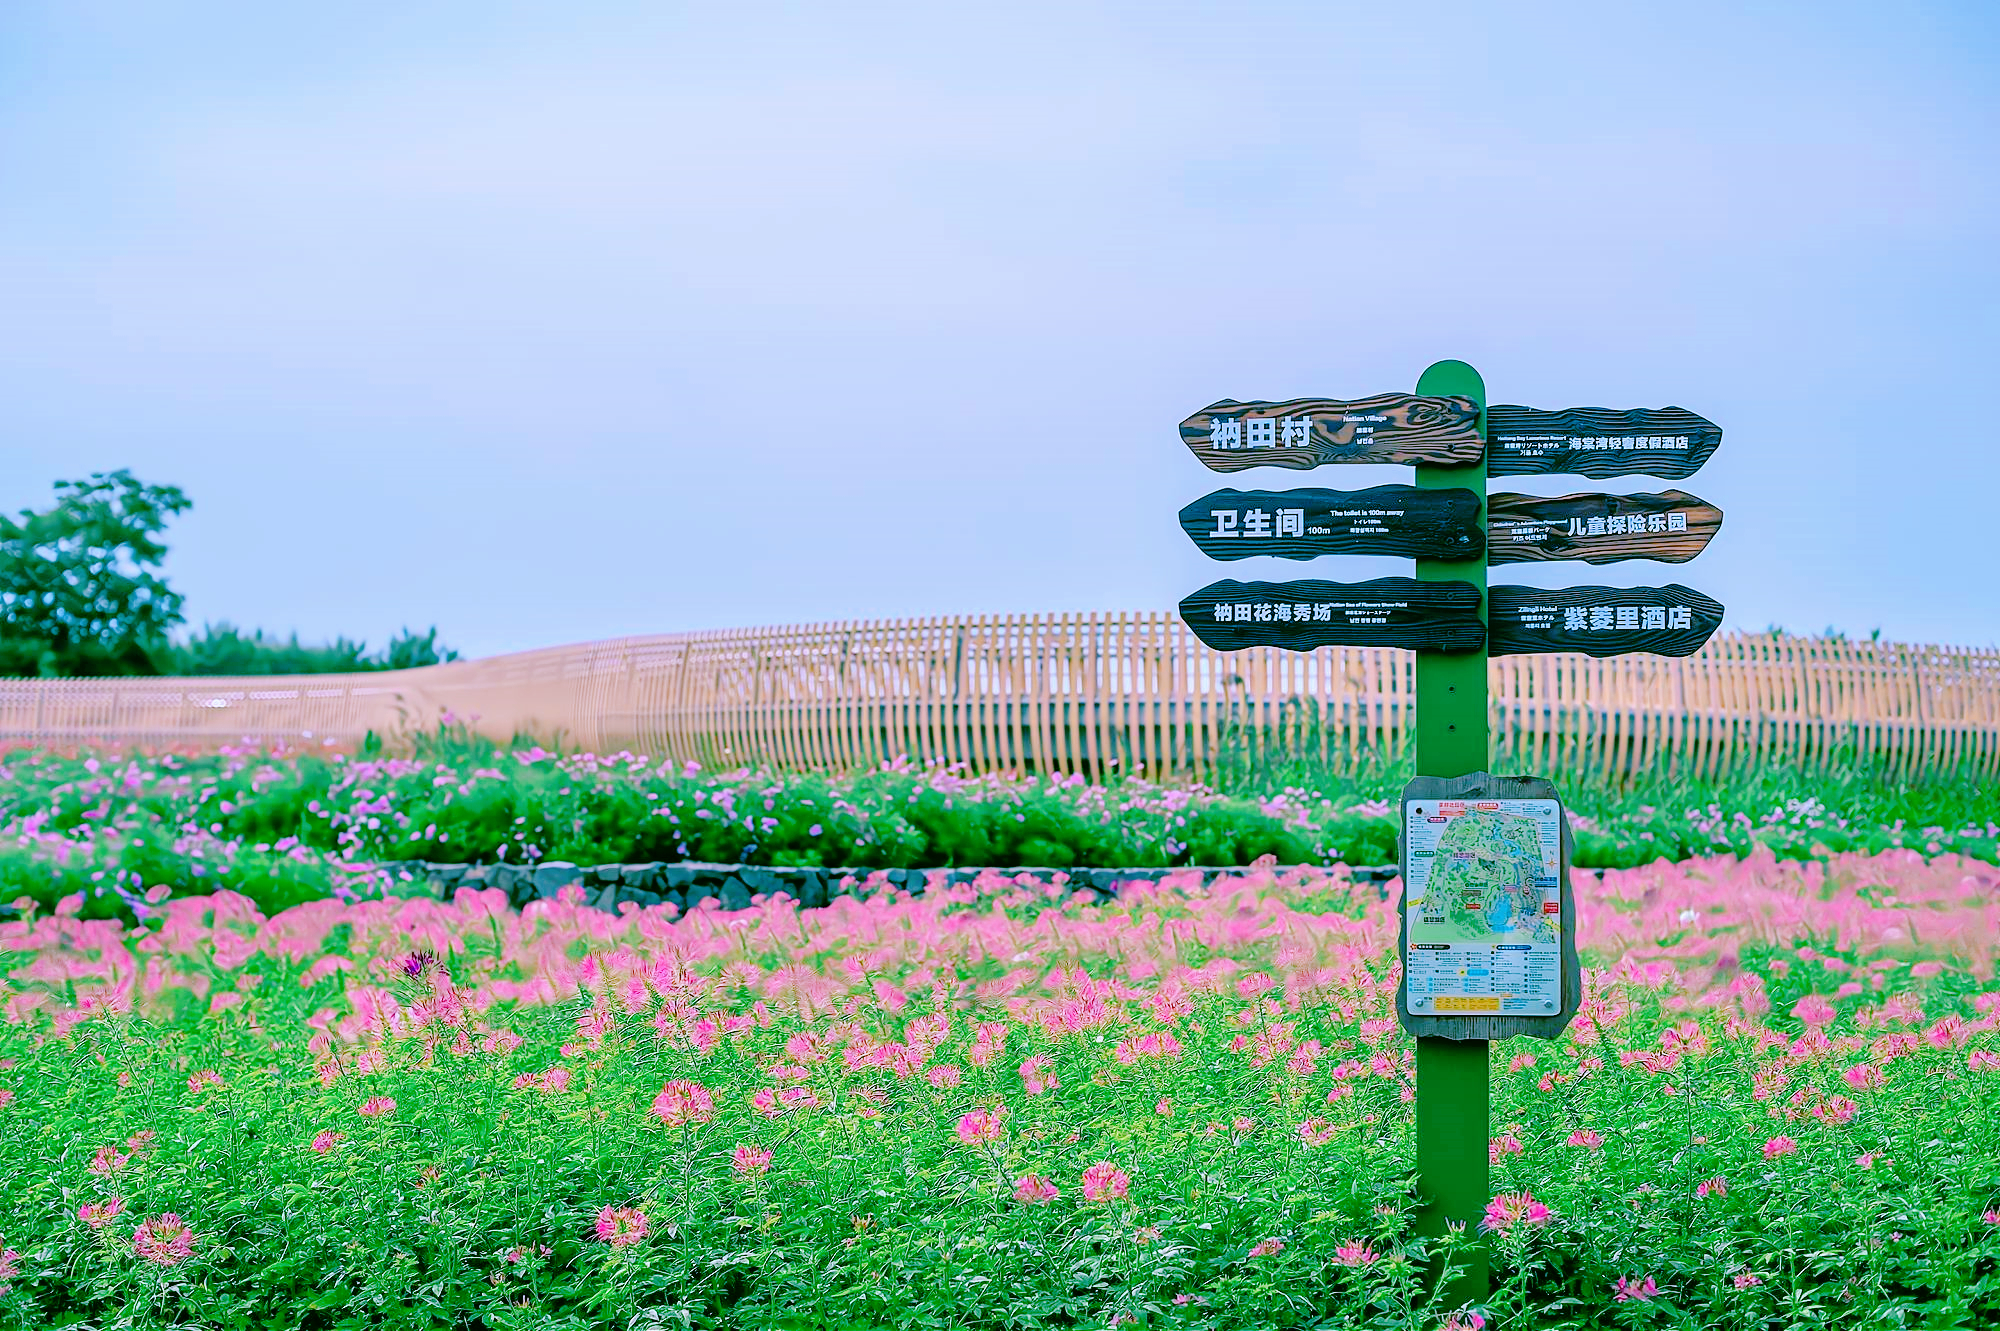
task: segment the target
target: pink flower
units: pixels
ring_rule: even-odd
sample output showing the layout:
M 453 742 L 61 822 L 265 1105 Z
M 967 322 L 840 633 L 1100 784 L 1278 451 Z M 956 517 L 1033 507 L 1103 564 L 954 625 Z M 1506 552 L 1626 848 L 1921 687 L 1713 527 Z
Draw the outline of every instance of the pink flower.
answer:
M 686 1080 L 672 1080 L 667 1082 L 652 1104 L 651 1113 L 662 1120 L 668 1127 L 694 1126 L 712 1121 L 715 1113 L 712 1094 L 708 1089 L 697 1083 Z
M 1359 1268 L 1372 1265 L 1381 1258 L 1365 1241 L 1351 1241 L 1337 1246 L 1334 1251 L 1335 1260 L 1341 1265 L 1351 1268 Z
M 1545 1223 L 1552 1217 L 1547 1207 L 1532 1197 L 1530 1193 L 1523 1191 L 1516 1193 L 1502 1193 L 1495 1196 L 1486 1207 L 1483 1228 L 1493 1232 L 1504 1234 L 1516 1224 L 1533 1226 Z
M 1829 999 L 1817 994 L 1810 994 L 1798 1001 L 1791 1009 L 1791 1015 L 1809 1028 L 1821 1027 L 1830 1023 L 1838 1013 Z
M 1853 1120 L 1857 1113 L 1859 1106 L 1854 1100 L 1843 1096 L 1836 1096 L 1830 1098 L 1816 1107 L 1814 1113 L 1824 1121 L 1833 1124 L 1845 1124 Z
M 1029 1095 L 1038 1095 L 1061 1085 L 1058 1076 L 1051 1070 L 1052 1064 L 1048 1058 L 1037 1055 L 1025 1060 L 1020 1066 L 1019 1071 Z
M 9 1283 L 19 1272 L 17 1263 L 21 1253 L 17 1250 L 0 1246 L 0 1292 L 4 1292 L 9 1287 Z
M 125 1167 L 130 1157 L 111 1146 L 98 1148 L 88 1169 L 92 1175 L 105 1176 Z
M 0 1089 L 0 1108 L 3 1108 L 12 1103 L 16 1097 L 16 1093 L 10 1089 Z
M 1109 1162 L 1099 1162 L 1084 1170 L 1081 1181 L 1083 1193 L 1087 1201 L 1098 1202 L 1125 1198 L 1128 1194 L 1129 1177 L 1125 1172 Z
M 1798 1144 L 1792 1137 L 1779 1135 L 1768 1140 L 1763 1147 L 1763 1156 L 1768 1160 L 1794 1154 L 1798 1151 Z
M 770 1149 L 752 1144 L 739 1144 L 732 1154 L 732 1163 L 736 1173 L 745 1178 L 759 1177 L 768 1172 L 774 1154 Z
M 392 1097 L 382 1096 L 373 1096 L 364 1101 L 358 1108 L 357 1112 L 364 1117 L 380 1117 L 394 1114 L 397 1103 Z
M 190 1256 L 194 1242 L 192 1231 L 177 1213 L 165 1212 L 141 1224 L 133 1236 L 134 1253 L 139 1257 L 162 1266 L 176 1265 Z
M 1455 1315 L 1440 1325 L 1438 1331 L 1482 1331 L 1487 1322 L 1483 1315 L 1469 1311 L 1461 1315 Z
M 1299 1124 L 1296 1131 L 1301 1141 L 1306 1145 L 1312 1147 L 1322 1146 L 1330 1142 L 1338 1134 L 1335 1125 L 1324 1119 L 1315 1117 Z
M 1878 1153 L 1870 1152 L 1856 1156 L 1855 1165 L 1860 1168 L 1872 1170 L 1879 1159 L 1885 1159 Z
M 190 1093 L 199 1093 L 210 1087 L 221 1087 L 225 1084 L 219 1073 L 212 1070 L 199 1070 L 187 1078 L 187 1085 Z
M 131 1135 L 126 1142 L 127 1149 L 135 1157 L 150 1149 L 157 1135 L 153 1130 L 142 1130 Z
M 1982 1050 L 1970 1050 L 1967 1056 L 1967 1067 L 1969 1071 L 2000 1070 L 2000 1051 Z
M 950 1064 L 940 1064 L 929 1069 L 925 1075 L 932 1086 L 940 1090 L 949 1089 L 960 1085 L 963 1079 L 962 1071 L 958 1066 Z
M 1059 1196 L 1059 1190 L 1051 1183 L 1040 1175 L 1029 1174 L 1017 1179 L 1013 1195 L 1015 1201 L 1030 1205 L 1045 1204 Z
M 1842 1075 L 1847 1085 L 1856 1090 L 1864 1090 L 1880 1088 L 1885 1084 L 1884 1074 L 1878 1066 L 1867 1062 L 1850 1066 Z
M 1656 1283 L 1651 1276 L 1645 1277 L 1642 1282 L 1633 1282 L 1622 1276 L 1617 1279 L 1614 1287 L 1613 1298 L 1615 1302 L 1634 1301 L 1649 1301 L 1657 1291 Z
M 1171 1117 L 1173 1113 L 1173 1106 L 1168 1098 L 1162 1097 L 1156 1102 L 1155 1113 L 1163 1117 Z
M 1489 1140 L 1489 1164 L 1498 1164 L 1503 1157 L 1509 1154 L 1523 1153 L 1524 1149 L 1523 1144 L 1511 1132 Z
M 1572 1132 L 1566 1140 L 1567 1145 L 1593 1151 L 1601 1149 L 1604 1139 L 1596 1130 L 1580 1129 Z
M 1246 1255 L 1249 1259 L 1276 1254 L 1284 1250 L 1287 1245 L 1280 1239 L 1274 1237 L 1270 1237 L 1261 1241 L 1250 1249 Z
M 345 1134 L 336 1131 L 324 1130 L 315 1135 L 310 1144 L 310 1148 L 316 1153 L 325 1154 L 341 1141 L 345 1139 Z
M 78 1219 L 93 1229 L 101 1229 L 124 1210 L 123 1199 L 113 1198 L 107 1201 L 85 1204 L 79 1207 L 77 1213 Z
M 616 1207 L 606 1204 L 598 1215 L 595 1226 L 595 1237 L 615 1248 L 636 1244 L 648 1236 L 649 1228 L 647 1218 L 641 1209 L 629 1207 Z
M 1698 1199 L 1705 1199 L 1712 1196 L 1719 1198 L 1726 1196 L 1728 1191 L 1728 1186 L 1726 1180 L 1723 1176 L 1717 1175 L 1704 1180 L 1698 1184 L 1695 1191 Z
M 976 1109 L 962 1116 L 955 1127 L 959 1139 L 969 1145 L 999 1140 L 1003 1134 L 1001 1122 L 1005 1109 Z
M 1256 1122 L 1252 1117 L 1238 1115 L 1232 1119 L 1231 1128 L 1234 1133 L 1241 1134 L 1248 1134 L 1254 1131 L 1256 1127 Z
M 1981 1218 L 1984 1223 L 1993 1226 L 2000 1226 L 2000 1209 L 1989 1208 L 1983 1212 Z
M 573 1076 L 572 1070 L 559 1064 L 546 1069 L 541 1075 L 539 1082 L 540 1087 L 544 1092 L 557 1093 L 565 1091 L 571 1083 Z
M 1750 1288 L 1763 1283 L 1760 1277 L 1745 1270 L 1735 1275 L 1732 1282 L 1735 1288 L 1739 1290 Z

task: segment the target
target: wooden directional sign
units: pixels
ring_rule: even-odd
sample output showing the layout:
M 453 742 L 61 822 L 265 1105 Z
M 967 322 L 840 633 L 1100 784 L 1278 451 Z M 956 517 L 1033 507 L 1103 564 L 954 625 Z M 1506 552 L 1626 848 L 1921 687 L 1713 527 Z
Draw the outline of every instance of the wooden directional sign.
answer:
M 1181 422 L 1180 436 L 1197 458 L 1212 470 L 1228 472 L 1261 465 L 1305 469 L 1331 463 L 1460 464 L 1478 461 L 1482 453 L 1476 403 L 1464 397 L 1387 394 L 1350 401 L 1309 398 L 1279 402 L 1222 400 Z
M 1546 652 L 1582 652 L 1597 657 L 1643 652 L 1682 657 L 1697 651 L 1720 626 L 1724 607 L 1708 596 L 1676 583 L 1663 587 L 1624 588 L 1589 586 L 1549 589 L 1512 585 L 1491 586 L 1488 593 L 1489 655 Z
M 1643 558 L 1679 564 L 1700 553 L 1721 527 L 1722 511 L 1683 491 L 1623 495 L 1580 493 L 1551 498 L 1512 493 L 1494 493 L 1488 496 L 1489 564 L 1555 560 L 1576 560 L 1596 564 Z
M 1458 559 L 1477 558 L 1486 542 L 1478 524 L 1479 496 L 1471 489 L 1422 489 L 1406 485 L 1387 485 L 1351 492 L 1322 489 L 1296 489 L 1282 492 L 1221 490 L 1187 506 L 1178 514 L 1184 530 L 1205 553 L 1220 560 L 1269 555 L 1300 560 L 1331 554 L 1370 554 Z
M 1180 604 L 1181 615 L 1202 642 L 1221 651 L 1270 645 L 1304 651 L 1327 645 L 1380 646 L 1465 651 L 1476 650 L 1485 639 L 1477 588 L 1466 582 L 1428 582 L 1392 577 L 1354 583 L 1306 580 L 1281 583 L 1220 580 L 1188 596 Z
M 1573 473 L 1598 478 L 1637 473 L 1676 479 L 1689 477 L 1705 463 L 1719 445 L 1722 431 L 1711 421 L 1680 408 L 1621 411 L 1597 408 L 1548 411 L 1498 404 L 1488 409 L 1488 475 Z

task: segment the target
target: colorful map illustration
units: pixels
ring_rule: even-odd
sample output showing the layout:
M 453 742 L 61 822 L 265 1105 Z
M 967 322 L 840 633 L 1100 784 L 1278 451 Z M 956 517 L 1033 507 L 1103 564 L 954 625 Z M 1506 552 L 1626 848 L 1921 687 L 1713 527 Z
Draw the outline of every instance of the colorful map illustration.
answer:
M 1561 937 L 1559 888 L 1561 815 L 1557 800 L 1416 801 L 1406 805 L 1407 885 L 1405 966 L 1412 1012 L 1554 1013 L 1560 1003 Z

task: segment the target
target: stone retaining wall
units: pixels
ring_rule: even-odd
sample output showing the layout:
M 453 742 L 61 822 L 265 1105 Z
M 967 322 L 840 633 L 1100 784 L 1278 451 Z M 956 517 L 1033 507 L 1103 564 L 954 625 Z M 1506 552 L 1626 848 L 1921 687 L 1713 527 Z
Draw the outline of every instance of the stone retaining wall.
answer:
M 460 887 L 501 888 L 517 908 L 537 899 L 553 899 L 564 886 L 580 885 L 589 904 L 610 911 L 626 900 L 645 907 L 669 902 L 687 910 L 712 897 L 725 909 L 747 909 L 756 897 L 783 892 L 808 907 L 825 906 L 834 895 L 859 894 L 866 883 L 878 873 L 890 886 L 921 895 L 929 886 L 970 882 L 986 869 L 974 868 L 925 869 L 799 868 L 689 862 L 581 866 L 560 861 L 534 865 L 471 865 L 407 861 L 376 864 L 371 871 L 404 895 L 417 890 L 446 900 Z M 1158 880 L 1170 874 L 1200 873 L 1204 882 L 1246 872 L 1242 866 L 1163 869 L 1058 869 L 1032 866 L 996 869 L 1011 880 L 1025 874 L 1037 882 L 1067 885 L 1105 897 L 1122 882 Z M 1352 868 L 1354 879 L 1385 886 L 1400 870 L 1393 866 Z

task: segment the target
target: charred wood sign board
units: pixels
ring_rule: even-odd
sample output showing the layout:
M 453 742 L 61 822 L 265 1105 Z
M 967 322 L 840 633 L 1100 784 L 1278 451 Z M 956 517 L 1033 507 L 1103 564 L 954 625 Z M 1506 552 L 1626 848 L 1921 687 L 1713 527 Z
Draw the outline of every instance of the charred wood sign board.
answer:
M 1591 407 L 1550 411 L 1496 404 L 1488 409 L 1488 475 L 1578 474 L 1598 478 L 1638 473 L 1673 479 L 1689 477 L 1703 465 L 1718 447 L 1722 432 L 1713 422 L 1678 407 L 1621 411 Z
M 1488 564 L 1531 561 L 1574 560 L 1597 564 L 1640 558 L 1679 564 L 1700 553 L 1721 527 L 1722 511 L 1683 491 L 1621 495 L 1578 493 L 1552 498 L 1513 493 L 1495 493 L 1488 496 Z
M 1676 583 L 1661 587 L 1582 586 L 1556 589 L 1511 585 L 1492 586 L 1488 592 L 1489 655 L 1549 652 L 1579 652 L 1598 657 L 1644 652 L 1668 656 L 1687 656 L 1698 650 L 1721 625 L 1724 606 L 1704 594 Z
M 1296 489 L 1282 492 L 1221 490 L 1187 506 L 1178 514 L 1182 527 L 1203 552 L 1223 561 L 1265 555 L 1300 560 L 1331 554 L 1370 554 L 1450 559 L 1476 559 L 1486 544 L 1478 523 L 1479 495 L 1470 489 L 1422 489 L 1407 485 L 1387 485 L 1351 492 L 1322 489 Z
M 1202 642 L 1220 651 L 1271 645 L 1305 652 L 1326 645 L 1378 646 L 1463 651 L 1477 650 L 1487 635 L 1479 617 L 1480 594 L 1472 583 L 1460 581 L 1423 581 L 1390 577 L 1357 583 L 1305 580 L 1281 583 L 1220 580 L 1184 598 L 1180 605 L 1181 616 Z
M 1477 403 L 1464 397 L 1387 394 L 1349 401 L 1309 398 L 1279 402 L 1222 400 L 1193 415 L 1179 425 L 1182 438 L 1194 455 L 1212 470 L 1227 472 L 1261 465 L 1306 469 L 1329 463 L 1462 464 L 1479 461 L 1483 451 Z

